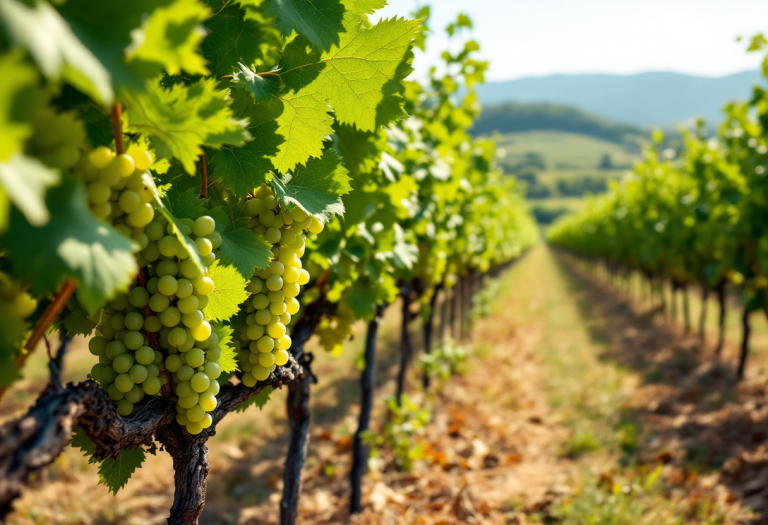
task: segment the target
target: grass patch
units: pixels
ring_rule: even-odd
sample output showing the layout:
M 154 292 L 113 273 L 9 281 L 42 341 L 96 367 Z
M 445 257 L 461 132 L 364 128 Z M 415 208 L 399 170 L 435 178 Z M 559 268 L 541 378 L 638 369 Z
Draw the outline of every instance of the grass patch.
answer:
M 580 457 L 588 453 L 596 451 L 600 448 L 599 440 L 592 429 L 586 428 L 574 431 L 570 437 L 565 443 L 562 455 L 575 459 Z
M 662 467 L 660 466 L 647 473 L 640 470 L 629 470 L 617 476 L 605 475 L 598 477 L 587 477 L 584 483 L 574 495 L 555 503 L 549 512 L 556 522 L 565 525 L 681 525 L 687 524 L 716 525 L 724 523 L 724 517 L 717 512 L 713 502 L 705 498 L 688 498 L 683 501 L 672 501 L 670 487 L 666 486 L 661 479 Z

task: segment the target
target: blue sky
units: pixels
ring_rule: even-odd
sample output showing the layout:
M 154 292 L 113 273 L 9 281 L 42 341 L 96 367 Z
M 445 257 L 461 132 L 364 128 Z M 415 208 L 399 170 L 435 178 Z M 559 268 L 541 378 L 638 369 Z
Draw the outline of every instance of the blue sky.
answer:
M 434 0 L 430 2 L 415 0 L 389 0 L 389 5 L 377 13 L 377 17 L 406 16 L 418 5 L 432 5 L 432 26 L 434 32 L 427 55 L 418 57 L 414 64 L 419 77 L 438 59 L 439 54 L 449 43 L 442 30 L 460 11 L 469 14 L 475 22 L 473 36 L 482 46 L 481 58 L 491 61 L 489 81 L 561 73 L 608 73 L 627 74 L 648 71 L 672 71 L 708 76 L 719 76 L 759 67 L 760 56 L 745 53 L 745 42 L 736 42 L 737 35 L 747 37 L 759 32 L 768 33 L 768 0 Z

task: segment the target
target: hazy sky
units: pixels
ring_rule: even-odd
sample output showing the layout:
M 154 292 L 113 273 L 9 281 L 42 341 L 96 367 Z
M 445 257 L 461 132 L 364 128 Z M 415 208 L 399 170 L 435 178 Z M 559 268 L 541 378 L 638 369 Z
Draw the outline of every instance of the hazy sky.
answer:
M 650 71 L 671 71 L 710 76 L 719 76 L 759 67 L 760 57 L 756 54 L 746 54 L 746 42 L 736 42 L 736 36 L 749 37 L 760 32 L 768 33 L 768 0 L 432 0 L 389 0 L 389 5 L 376 14 L 385 17 L 408 15 L 417 5 L 431 4 L 432 8 L 431 24 L 433 31 L 427 55 L 418 57 L 415 63 L 417 74 L 423 75 L 430 65 L 437 62 L 440 52 L 449 44 L 443 28 L 460 12 L 468 13 L 476 23 L 472 35 L 482 45 L 481 58 L 491 62 L 488 80 L 496 80 L 561 73 L 614 73 L 623 74 Z

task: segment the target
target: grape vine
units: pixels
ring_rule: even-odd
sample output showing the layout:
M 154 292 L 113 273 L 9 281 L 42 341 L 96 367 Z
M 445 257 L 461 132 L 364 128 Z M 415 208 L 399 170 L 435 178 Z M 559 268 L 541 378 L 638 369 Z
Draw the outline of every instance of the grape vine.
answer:
M 308 437 L 312 355 L 304 347 L 314 333 L 332 356 L 340 354 L 355 322 L 368 322 L 373 332 L 385 307 L 403 295 L 407 324 L 415 304 L 431 325 L 437 294 L 474 284 L 478 277 L 516 258 L 536 240 L 536 231 L 513 180 L 495 168 L 493 142 L 473 138 L 468 131 L 480 110 L 472 87 L 482 80 L 487 64 L 473 58 L 478 44 L 468 40 L 460 53 L 446 55 L 446 66 L 460 74 L 431 77 L 427 85 L 407 81 L 415 46 L 424 49 L 427 8 L 410 18 L 368 19 L 385 2 L 348 0 L 276 1 L 166 0 L 162 2 L 0 1 L 0 72 L 6 85 L 0 110 L 0 245 L 0 396 L 22 376 L 24 361 L 43 338 L 58 332 L 63 348 L 73 336 L 85 335 L 94 361 L 88 378 L 61 386 L 56 365 L 51 385 L 25 415 L 0 427 L 0 518 L 6 517 L 30 476 L 52 462 L 70 442 L 99 464 L 100 481 L 117 493 L 158 443 L 173 457 L 176 490 L 168 523 L 195 524 L 203 510 L 208 466 L 206 442 L 226 415 L 267 400 L 269 389 L 288 385 L 291 435 L 281 522 L 295 523 Z M 451 35 L 472 24 L 464 15 L 448 30 Z M 459 101 L 459 82 L 468 89 Z M 403 358 L 403 378 L 411 357 Z

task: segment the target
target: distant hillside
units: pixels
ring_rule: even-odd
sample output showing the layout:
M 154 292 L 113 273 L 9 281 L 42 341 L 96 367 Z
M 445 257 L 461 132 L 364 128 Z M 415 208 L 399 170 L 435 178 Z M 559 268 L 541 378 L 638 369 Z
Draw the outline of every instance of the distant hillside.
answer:
M 600 138 L 611 142 L 622 143 L 627 135 L 647 135 L 646 131 L 636 126 L 610 122 L 573 107 L 547 103 L 527 104 L 515 102 L 510 102 L 499 105 L 484 107 L 481 116 L 476 122 L 472 130 L 473 134 L 480 135 L 488 135 L 495 131 L 502 133 L 513 133 L 531 131 L 562 131 L 576 133 Z
M 722 120 L 721 108 L 727 101 L 735 99 L 745 100 L 750 97 L 752 86 L 763 81 L 758 71 L 748 71 L 719 78 L 700 77 L 674 73 L 645 73 L 625 76 L 600 74 L 570 75 L 554 75 L 488 83 L 477 88 L 481 104 L 489 106 L 509 102 L 544 102 L 574 106 L 603 118 L 643 127 L 670 127 L 701 115 L 714 125 Z

